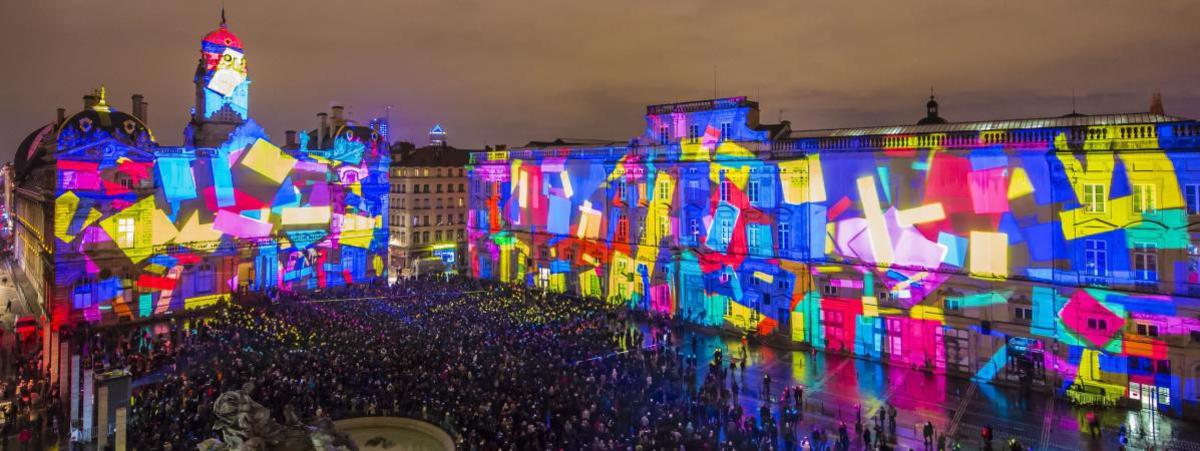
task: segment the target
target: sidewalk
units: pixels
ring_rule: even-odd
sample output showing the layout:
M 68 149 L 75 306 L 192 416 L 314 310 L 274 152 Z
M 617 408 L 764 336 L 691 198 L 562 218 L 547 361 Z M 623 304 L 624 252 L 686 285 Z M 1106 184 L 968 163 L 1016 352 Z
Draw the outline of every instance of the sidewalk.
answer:
M 1016 390 L 976 383 L 970 380 L 838 355 L 779 349 L 761 345 L 750 345 L 748 352 L 748 365 L 744 376 L 739 372 L 737 380 L 742 389 L 738 400 L 747 414 L 757 413 L 764 397 L 761 392 L 764 373 L 771 376 L 771 399 L 777 400 L 783 387 L 800 385 L 804 388 L 805 414 L 797 432 L 802 436 L 810 435 L 814 425 L 836 436 L 838 422 L 845 422 L 852 438 L 852 449 L 861 449 L 861 436 L 855 436 L 855 406 L 861 404 L 864 428 L 873 426 L 872 417 L 888 402 L 897 409 L 895 449 L 923 449 L 921 426 L 930 420 L 935 428 L 935 435 L 947 433 L 947 447 L 957 439 L 965 449 L 980 449 L 980 430 L 989 425 L 994 431 L 993 446 L 998 449 L 1014 436 L 1023 446 L 1038 450 L 1117 449 L 1117 432 L 1124 421 L 1129 431 L 1129 449 L 1148 449 L 1152 444 L 1158 449 L 1200 450 L 1200 429 L 1154 411 L 1111 408 L 1095 412 L 1101 417 L 1102 437 L 1093 440 L 1081 425 L 1087 410 L 1074 407 L 1068 401 L 1037 393 L 1023 406 Z M 736 338 L 685 328 L 680 342 L 685 353 L 694 353 L 700 362 L 707 362 L 718 347 L 729 358 L 740 358 L 742 345 Z M 700 365 L 698 377 L 702 381 L 708 365 Z M 772 415 L 778 416 L 779 405 L 771 402 Z M 697 337 L 699 349 L 692 351 L 691 339 Z

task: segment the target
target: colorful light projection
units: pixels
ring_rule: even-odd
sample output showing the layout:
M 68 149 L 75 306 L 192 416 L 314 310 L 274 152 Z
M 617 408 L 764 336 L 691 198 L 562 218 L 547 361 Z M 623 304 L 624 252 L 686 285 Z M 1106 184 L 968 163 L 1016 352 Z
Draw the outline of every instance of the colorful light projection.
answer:
M 380 138 L 363 139 L 356 133 L 338 134 L 332 150 L 283 150 L 270 143 L 262 129 L 250 119 L 218 149 L 129 147 L 102 130 L 91 130 L 79 146 L 58 155 L 54 226 L 57 285 L 69 288 L 59 301 L 93 322 L 109 311 L 124 317 L 139 317 L 207 305 L 241 288 L 284 291 L 321 289 L 384 278 L 387 232 L 387 146 Z M 104 121 L 110 112 L 84 112 L 64 126 L 78 132 L 85 120 Z M 105 152 L 96 152 L 94 143 L 107 143 Z
M 947 148 L 942 135 L 886 136 L 887 147 L 853 151 L 789 151 L 766 141 L 764 135 L 746 126 L 746 107 L 647 115 L 647 133 L 638 141 L 666 145 L 528 149 L 480 155 L 471 171 L 470 256 L 473 275 L 568 290 L 717 327 L 735 327 L 763 334 L 782 332 L 811 346 L 913 365 L 967 372 L 984 381 L 1016 374 L 1015 361 L 1059 375 L 1062 387 L 1111 385 L 1107 397 L 1127 395 L 1130 382 L 1148 385 L 1163 394 L 1158 405 L 1179 405 L 1182 370 L 1170 371 L 1168 348 L 1200 331 L 1200 303 L 1188 295 L 1200 287 L 1200 260 L 1188 232 L 1189 215 L 1200 212 L 1200 171 L 1200 156 L 1171 148 L 1172 124 L 982 132 Z M 1029 344 L 963 349 L 957 333 L 1025 337 Z M 1129 152 L 1110 152 L 1116 142 L 1140 148 Z M 819 148 L 815 141 L 790 143 L 797 149 Z
M 244 51 L 240 39 L 227 29 L 223 20 L 221 26 L 208 34 L 202 39 L 201 58 L 203 63 L 196 73 L 197 85 L 203 86 L 204 102 L 200 105 L 203 109 L 203 118 L 212 119 L 215 113 L 227 108 L 242 120 L 248 119 L 248 93 L 250 84 Z

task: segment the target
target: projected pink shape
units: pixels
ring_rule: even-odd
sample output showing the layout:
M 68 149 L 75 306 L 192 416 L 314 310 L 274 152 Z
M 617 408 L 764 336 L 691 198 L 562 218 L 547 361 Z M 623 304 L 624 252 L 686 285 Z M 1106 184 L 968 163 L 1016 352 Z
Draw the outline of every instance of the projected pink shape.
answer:
M 1124 319 L 1114 313 L 1096 300 L 1085 290 L 1077 290 L 1060 312 L 1063 323 L 1074 333 L 1088 340 L 1096 347 L 1104 347 L 1124 325 Z
M 241 238 L 252 238 L 265 237 L 270 235 L 273 226 L 271 223 L 259 221 L 236 214 L 226 210 L 219 210 L 214 221 L 213 228 L 226 234 Z
M 968 176 L 971 197 L 975 213 L 1001 213 L 1009 211 L 1007 167 L 1001 167 L 979 171 L 972 171 Z

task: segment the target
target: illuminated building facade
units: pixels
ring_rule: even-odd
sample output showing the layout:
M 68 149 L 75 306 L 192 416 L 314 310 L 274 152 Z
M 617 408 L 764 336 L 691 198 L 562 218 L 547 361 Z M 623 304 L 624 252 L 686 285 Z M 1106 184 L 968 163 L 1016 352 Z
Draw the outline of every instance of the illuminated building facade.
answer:
M 457 149 L 446 145 L 443 134 L 440 143 L 404 151 L 391 166 L 391 207 L 389 253 L 389 272 L 398 278 L 456 270 L 465 264 L 461 261 L 466 252 L 465 229 L 467 208 L 465 167 L 469 160 L 470 150 Z
M 875 360 L 1055 392 L 1079 400 L 1105 398 L 1195 416 L 1200 397 L 1200 249 L 1200 123 L 1159 113 L 1079 115 L 1033 119 L 954 123 L 942 120 L 932 97 L 919 125 L 798 131 L 759 124 L 757 104 L 743 97 L 648 106 L 645 133 L 627 144 L 536 145 L 471 155 L 468 255 L 472 275 L 604 298 L 634 308 Z
M 103 89 L 85 98 L 83 111 L 67 117 L 61 110 L 56 120 L 33 132 L 18 150 L 15 163 L 18 261 L 44 298 L 38 300 L 53 325 L 137 319 L 209 305 L 240 290 L 269 291 L 313 290 L 382 280 L 386 274 L 388 152 L 386 142 L 370 128 L 336 118 L 311 133 L 288 133 L 288 145 L 277 147 L 248 113 L 249 72 L 242 42 L 224 25 L 204 36 L 195 77 L 196 107 L 184 135 L 184 146 L 160 146 L 147 124 L 145 101 L 134 95 L 131 115 L 109 104 Z

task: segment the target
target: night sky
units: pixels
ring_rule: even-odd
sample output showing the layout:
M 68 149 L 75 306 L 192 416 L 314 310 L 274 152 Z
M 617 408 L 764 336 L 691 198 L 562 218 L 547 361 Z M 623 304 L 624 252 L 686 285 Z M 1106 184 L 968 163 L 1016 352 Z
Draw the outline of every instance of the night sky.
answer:
M 717 96 L 746 95 L 761 101 L 763 122 L 791 119 L 794 129 L 915 123 L 933 84 L 944 116 L 952 121 L 1059 115 L 1070 112 L 1074 88 L 1080 113 L 1146 111 L 1152 91 L 1162 90 L 1167 114 L 1200 118 L 1199 2 L 1150 1 L 1136 2 L 914 2 L 901 6 L 893 2 L 699 1 L 245 1 L 226 1 L 229 28 L 245 42 L 251 80 L 250 113 L 279 142 L 285 129 L 313 128 L 317 113 L 335 104 L 345 105 L 354 119 L 364 122 L 392 104 L 393 139 L 426 143 L 425 132 L 437 121 L 445 125 L 452 145 L 468 147 L 562 137 L 627 139 L 642 132 L 644 105 L 713 97 L 714 65 L 717 72 Z M 0 34 L 5 72 L 0 90 L 0 157 L 8 161 L 26 133 L 53 120 L 55 107 L 66 107 L 69 115 L 82 107 L 81 97 L 103 82 L 115 107 L 128 112 L 131 93 L 145 94 L 151 123 L 160 144 L 178 145 L 194 95 L 192 80 L 202 35 L 219 25 L 220 1 L 161 1 L 4 0 L 0 5 Z

